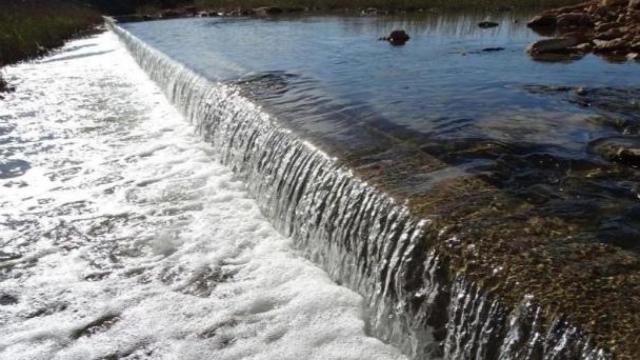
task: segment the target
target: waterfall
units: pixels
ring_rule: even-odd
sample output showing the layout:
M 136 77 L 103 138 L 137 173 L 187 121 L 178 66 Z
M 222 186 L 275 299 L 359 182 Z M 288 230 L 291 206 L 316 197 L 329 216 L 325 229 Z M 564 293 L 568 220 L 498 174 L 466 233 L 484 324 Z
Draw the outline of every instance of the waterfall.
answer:
M 448 268 L 448 261 L 428 246 L 437 231 L 428 219 L 416 219 L 408 207 L 363 181 L 328 155 L 283 126 L 258 105 L 244 97 L 236 86 L 211 82 L 144 43 L 117 25 L 110 23 L 110 27 L 121 39 L 142 68 L 164 91 L 169 100 L 193 123 L 206 141 L 214 147 L 220 160 L 242 178 L 266 215 L 282 233 L 293 238 L 297 247 L 309 258 L 324 268 L 334 280 L 359 292 L 365 299 L 370 333 L 397 346 L 413 359 L 562 359 L 566 358 L 599 359 L 609 358 L 605 352 L 596 348 L 575 328 L 560 319 L 546 332 L 541 323 L 541 310 L 528 298 L 514 310 L 507 309 L 497 300 L 493 300 L 480 289 Z

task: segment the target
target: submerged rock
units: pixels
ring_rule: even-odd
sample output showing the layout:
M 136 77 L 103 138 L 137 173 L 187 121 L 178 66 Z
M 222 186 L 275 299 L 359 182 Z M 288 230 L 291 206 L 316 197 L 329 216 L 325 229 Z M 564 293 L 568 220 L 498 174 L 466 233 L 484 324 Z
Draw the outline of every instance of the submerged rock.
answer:
M 410 36 L 403 30 L 393 30 L 388 37 L 383 37 L 378 40 L 380 40 L 387 41 L 393 45 L 397 46 L 398 45 L 404 45 L 410 38 Z
M 632 166 L 636 167 L 640 167 L 640 139 L 636 137 L 611 137 L 613 138 L 598 139 L 590 144 L 590 149 L 595 153 L 610 161 Z
M 0 295 L 0 305 L 13 305 L 18 303 L 18 299 L 14 296 L 7 294 L 4 294 Z
M 499 26 L 500 25 L 496 22 L 490 21 L 483 21 L 477 24 L 481 28 L 491 28 Z
M 7 83 L 5 80 L 0 77 L 0 97 L 2 92 L 11 92 L 15 91 L 15 88 Z

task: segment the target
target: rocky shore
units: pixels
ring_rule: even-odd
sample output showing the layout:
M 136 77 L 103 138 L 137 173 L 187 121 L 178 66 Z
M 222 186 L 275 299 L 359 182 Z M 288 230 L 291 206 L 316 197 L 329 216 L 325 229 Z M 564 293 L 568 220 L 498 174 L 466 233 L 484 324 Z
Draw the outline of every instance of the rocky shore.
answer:
M 532 57 L 542 60 L 559 60 L 577 58 L 592 52 L 606 57 L 612 60 L 640 60 L 640 0 L 597 0 L 547 11 L 535 17 L 528 22 L 528 26 L 543 35 L 552 37 L 537 41 L 529 46 L 528 51 Z

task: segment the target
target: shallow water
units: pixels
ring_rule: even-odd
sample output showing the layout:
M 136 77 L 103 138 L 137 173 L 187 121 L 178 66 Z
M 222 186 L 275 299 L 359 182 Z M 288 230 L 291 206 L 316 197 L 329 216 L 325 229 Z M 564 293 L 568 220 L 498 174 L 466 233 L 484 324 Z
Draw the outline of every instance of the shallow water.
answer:
M 533 94 L 528 87 L 546 85 L 598 87 L 606 86 L 629 87 L 636 86 L 640 70 L 636 64 L 612 64 L 593 55 L 572 63 L 548 63 L 532 61 L 524 52 L 525 46 L 540 37 L 524 25 L 530 14 L 507 14 L 493 15 L 501 26 L 491 29 L 480 29 L 477 25 L 487 14 L 453 14 L 406 17 L 335 17 L 331 16 L 280 18 L 273 20 L 239 19 L 183 19 L 166 21 L 122 24 L 125 28 L 159 50 L 213 80 L 232 80 L 257 81 L 256 77 L 269 77 L 281 87 L 272 90 L 269 98 L 284 114 L 299 106 L 318 107 L 317 112 L 350 112 L 352 122 L 366 122 L 381 128 L 387 127 L 439 138 L 482 137 L 506 141 L 518 139 L 574 149 L 587 138 L 596 136 L 598 130 L 585 126 L 581 110 L 567 106 L 557 99 Z M 412 38 L 405 46 L 395 47 L 375 39 L 397 28 L 406 29 Z M 303 128 L 323 127 L 306 119 Z M 502 47 L 503 51 L 485 53 L 482 49 Z
M 7 68 L 6 77 L 18 87 L 0 106 L 0 153 L 2 161 L 0 215 L 0 359 L 207 359 L 403 359 L 397 350 L 367 335 L 361 296 L 332 282 L 327 274 L 292 250 L 291 240 L 277 233 L 231 170 L 216 161 L 218 154 L 205 144 L 138 67 L 113 34 L 109 33 L 70 43 L 59 53 L 40 61 Z
M 437 183 L 474 175 L 490 186 L 543 212 L 580 224 L 593 240 L 635 251 L 640 250 L 637 239 L 640 229 L 634 219 L 640 189 L 635 184 L 640 177 L 637 165 L 622 164 L 603 153 L 602 143 L 638 143 L 640 90 L 637 86 L 640 68 L 636 63 L 613 63 L 591 54 L 577 61 L 551 63 L 534 61 L 525 54 L 526 45 L 540 37 L 524 25 L 531 14 L 510 12 L 499 14 L 430 14 L 413 17 L 337 17 L 333 16 L 285 17 L 269 20 L 236 18 L 190 19 L 122 24 L 127 30 L 167 55 L 212 80 L 240 85 L 248 96 L 301 135 L 353 167 L 414 162 L 416 152 L 432 160 L 414 165 L 415 170 L 382 180 L 398 195 L 410 197 L 424 194 Z M 405 28 L 412 38 L 404 47 L 395 47 L 375 39 L 396 28 Z M 476 24 L 489 15 L 501 24 L 495 29 L 480 29 Z M 501 47 L 504 51 L 486 52 L 482 49 Z M 575 91 L 579 86 L 587 89 L 586 94 Z

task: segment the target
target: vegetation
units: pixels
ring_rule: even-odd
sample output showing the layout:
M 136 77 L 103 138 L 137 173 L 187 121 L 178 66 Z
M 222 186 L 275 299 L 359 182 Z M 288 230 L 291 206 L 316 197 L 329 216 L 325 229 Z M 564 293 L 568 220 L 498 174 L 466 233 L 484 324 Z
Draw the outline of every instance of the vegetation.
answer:
M 90 29 L 102 20 L 99 12 L 85 5 L 74 2 L 61 0 L 1 0 L 0 5 L 0 67 L 26 59 L 41 55 L 50 49 L 63 45 L 64 41 L 72 36 Z M 8 89 L 8 85 L 0 77 L 0 92 Z
M 38 56 L 49 49 L 63 45 L 64 41 L 74 35 L 86 31 L 102 21 L 99 12 L 87 6 L 73 2 L 60 0 L 2 0 L 0 4 L 0 66 L 14 63 L 23 59 Z
M 193 6 L 200 9 L 230 10 L 239 8 L 244 9 L 250 9 L 263 6 L 275 6 L 287 9 L 304 8 L 316 10 L 361 9 L 372 7 L 387 10 L 412 10 L 434 8 L 450 9 L 487 8 L 497 9 L 506 7 L 521 8 L 548 8 L 577 3 L 584 0 L 84 0 L 105 12 L 112 14 L 119 14 L 148 13 L 165 9 Z
M 325 10 L 340 9 L 362 9 L 370 7 L 388 10 L 411 10 L 435 8 L 448 9 L 474 9 L 491 8 L 495 9 L 502 8 L 547 8 L 577 3 L 582 0 L 194 0 L 197 7 L 220 8 L 252 8 L 262 6 L 277 6 L 285 8 L 304 8 Z

